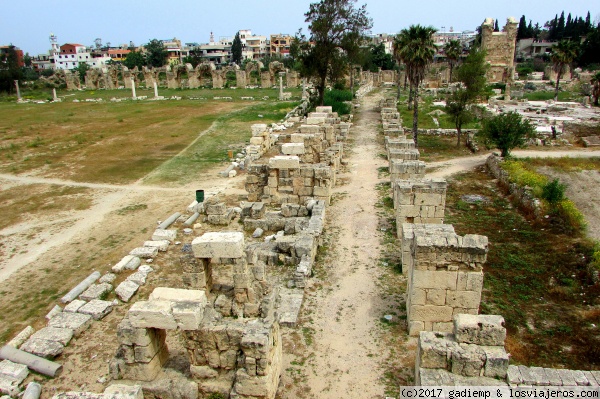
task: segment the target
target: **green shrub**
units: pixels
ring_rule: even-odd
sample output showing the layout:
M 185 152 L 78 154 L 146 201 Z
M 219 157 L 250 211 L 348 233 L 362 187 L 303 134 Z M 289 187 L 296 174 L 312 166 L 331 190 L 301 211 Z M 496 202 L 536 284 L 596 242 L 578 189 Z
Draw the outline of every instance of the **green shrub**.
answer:
M 586 225 L 585 220 L 583 215 L 576 207 L 574 203 L 570 200 L 564 199 L 557 204 L 555 209 L 559 217 L 561 217 L 566 223 L 568 228 L 569 228 L 573 231 L 581 231 L 585 229 Z
M 340 115 L 345 115 L 351 113 L 351 106 L 345 102 L 348 101 L 352 101 L 352 92 L 345 90 L 331 90 L 325 91 L 324 96 L 324 105 L 332 107 L 333 112 L 336 112 Z
M 560 183 L 558 179 L 554 179 L 543 186 L 542 191 L 542 198 L 547 201 L 551 204 L 556 204 L 564 200 L 565 196 L 564 194 L 565 192 L 566 186 Z
M 502 169 L 508 172 L 510 181 L 520 186 L 528 186 L 532 188 L 536 196 L 542 196 L 543 188 L 547 185 L 548 181 L 547 177 L 536 172 L 526 169 L 525 164 L 520 161 L 514 161 L 506 161 L 501 164 Z

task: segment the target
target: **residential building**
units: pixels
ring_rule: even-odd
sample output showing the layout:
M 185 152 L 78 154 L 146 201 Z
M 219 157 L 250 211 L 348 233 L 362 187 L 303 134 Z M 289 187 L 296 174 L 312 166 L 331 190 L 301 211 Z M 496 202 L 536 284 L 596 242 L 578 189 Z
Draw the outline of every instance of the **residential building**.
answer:
M 183 58 L 188 57 L 190 51 L 189 47 L 182 47 L 180 39 L 174 38 L 173 39 L 161 40 L 168 54 L 167 57 L 169 64 L 174 65 L 183 63 Z
M 24 65 L 24 55 L 22 50 L 17 47 L 10 45 L 6 45 L 8 46 L 0 46 L 0 58 L 3 58 L 4 55 L 8 53 L 11 48 L 13 48 L 16 54 L 17 58 L 17 63 L 19 67 L 23 67 Z
M 73 43 L 67 43 L 59 47 L 61 48 L 59 54 L 54 54 L 54 59 L 55 69 L 60 69 L 64 70 L 77 68 L 80 63 L 85 63 L 91 67 L 103 67 L 111 58 L 105 54 L 92 54 L 84 45 Z
M 239 33 L 240 39 L 242 43 L 242 59 L 248 59 L 257 60 L 261 59 L 265 57 L 269 54 L 269 49 L 267 37 L 262 35 L 253 35 L 251 30 L 241 30 L 237 33 Z
M 437 47 L 442 47 L 450 41 L 453 40 L 459 40 L 464 46 L 473 41 L 478 34 L 474 31 L 467 31 L 455 32 L 452 26 L 448 31 L 443 25 L 441 29 L 434 34 L 434 41 Z
M 273 57 L 285 57 L 289 56 L 290 46 L 294 37 L 287 34 L 271 34 L 270 37 L 270 55 Z
M 517 41 L 516 52 L 516 58 L 520 60 L 525 60 L 545 55 L 550 55 L 551 49 L 557 42 L 546 41 L 542 40 L 538 40 L 531 38 L 521 39 Z
M 205 44 L 201 44 L 194 48 L 193 49 L 194 52 L 202 57 L 203 61 L 210 62 L 217 64 L 226 64 L 230 62 L 231 58 L 231 54 L 232 38 L 222 38 L 217 42 L 215 41 L 213 32 L 210 33 L 210 42 Z

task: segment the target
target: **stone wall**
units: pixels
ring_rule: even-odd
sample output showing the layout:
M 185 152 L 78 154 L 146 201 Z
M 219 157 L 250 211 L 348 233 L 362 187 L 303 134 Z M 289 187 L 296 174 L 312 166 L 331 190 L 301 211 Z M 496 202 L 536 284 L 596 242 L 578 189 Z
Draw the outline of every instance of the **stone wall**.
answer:
M 278 134 L 277 139 L 281 154 L 271 157 L 267 163 L 253 162 L 247 169 L 246 190 L 249 194 L 247 199 L 252 202 L 259 201 L 276 204 L 303 204 L 311 198 L 324 201 L 329 204 L 332 189 L 336 182 L 336 172 L 340 166 L 343 155 L 343 147 L 342 142 L 348 133 L 351 123 L 341 122 L 337 114 L 332 112 L 330 107 L 317 107 L 317 112 L 310 113 L 296 132 L 288 134 Z M 264 135 L 250 142 L 254 146 L 264 145 L 266 139 Z M 265 149 L 261 147 L 253 147 L 248 149 L 249 153 L 263 154 Z
M 438 224 L 443 223 L 444 219 L 447 184 L 445 179 L 431 179 L 427 180 L 399 180 L 392 183 L 394 205 L 396 213 L 397 226 L 401 226 L 405 223 L 417 223 Z
M 415 367 L 415 385 L 424 386 L 491 386 L 495 390 L 499 387 L 525 387 L 532 393 L 531 388 L 540 387 L 569 387 L 572 392 L 577 388 L 597 389 L 600 385 L 600 371 L 585 371 L 509 365 L 509 355 L 506 351 L 504 345 L 506 334 L 503 317 L 496 315 L 478 315 L 458 314 L 453 318 L 452 332 L 423 332 L 419 334 Z M 508 395 L 509 391 L 501 391 Z
M 501 32 L 494 32 L 494 20 L 488 17 L 481 26 L 482 36 L 482 49 L 486 51 L 486 62 L 490 63 L 490 68 L 488 72 L 488 82 L 492 83 L 499 82 L 510 83 L 513 81 L 514 67 L 514 60 L 516 45 L 516 36 L 518 27 L 518 23 L 514 18 L 510 17 Z
M 402 228 L 402 252 L 410 257 L 408 266 L 407 311 L 409 335 L 416 335 L 421 331 L 451 331 L 453 316 L 459 313 L 478 314 L 483 280 L 482 267 L 486 260 L 488 247 L 487 237 L 476 235 L 466 235 L 462 237 L 456 234 L 451 227 L 440 228 L 439 225 L 419 224 L 404 224 Z

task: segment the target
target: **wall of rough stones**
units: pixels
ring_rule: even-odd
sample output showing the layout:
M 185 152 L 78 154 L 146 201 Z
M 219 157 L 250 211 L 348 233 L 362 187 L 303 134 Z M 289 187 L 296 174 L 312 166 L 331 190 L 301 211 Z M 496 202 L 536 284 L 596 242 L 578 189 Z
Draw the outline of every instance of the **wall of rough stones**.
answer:
M 514 61 L 518 23 L 514 18 L 510 17 L 501 32 L 494 32 L 494 20 L 488 17 L 481 26 L 482 38 L 482 49 L 486 51 L 486 62 L 490 63 L 490 68 L 488 72 L 488 82 L 492 83 L 499 82 L 509 83 L 513 81 L 514 67 Z

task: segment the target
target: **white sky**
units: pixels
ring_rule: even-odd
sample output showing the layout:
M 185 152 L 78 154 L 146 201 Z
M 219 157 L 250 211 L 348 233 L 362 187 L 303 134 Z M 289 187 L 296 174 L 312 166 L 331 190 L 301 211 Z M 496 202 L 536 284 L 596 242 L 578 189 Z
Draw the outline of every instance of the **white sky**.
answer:
M 209 41 L 210 31 L 214 32 L 216 39 L 222 36 L 233 36 L 239 29 L 251 29 L 254 34 L 268 35 L 275 33 L 288 33 L 293 35 L 300 27 L 306 29 L 304 14 L 312 0 L 99 0 L 4 0 L 1 8 L 0 19 L 0 45 L 12 44 L 33 55 L 46 52 L 49 48 L 49 36 L 51 32 L 57 35 L 59 44 L 78 43 L 89 46 L 99 37 L 105 45 L 109 41 L 113 46 L 133 42 L 139 46 L 154 38 L 165 39 L 176 37 L 184 43 L 191 42 L 205 43 Z M 524 14 L 528 20 L 542 24 L 562 11 L 584 17 L 590 10 L 592 21 L 600 19 L 600 2 L 585 0 L 532 0 L 526 1 L 504 0 L 499 1 L 483 0 L 372 0 L 366 2 L 368 11 L 375 24 L 371 33 L 396 33 L 412 24 L 432 25 L 439 30 L 443 25 L 447 30 L 452 26 L 455 31 L 473 30 L 487 17 L 498 18 L 502 28 L 508 16 L 514 16 L 517 20 Z M 357 6 L 366 3 L 358 0 Z

